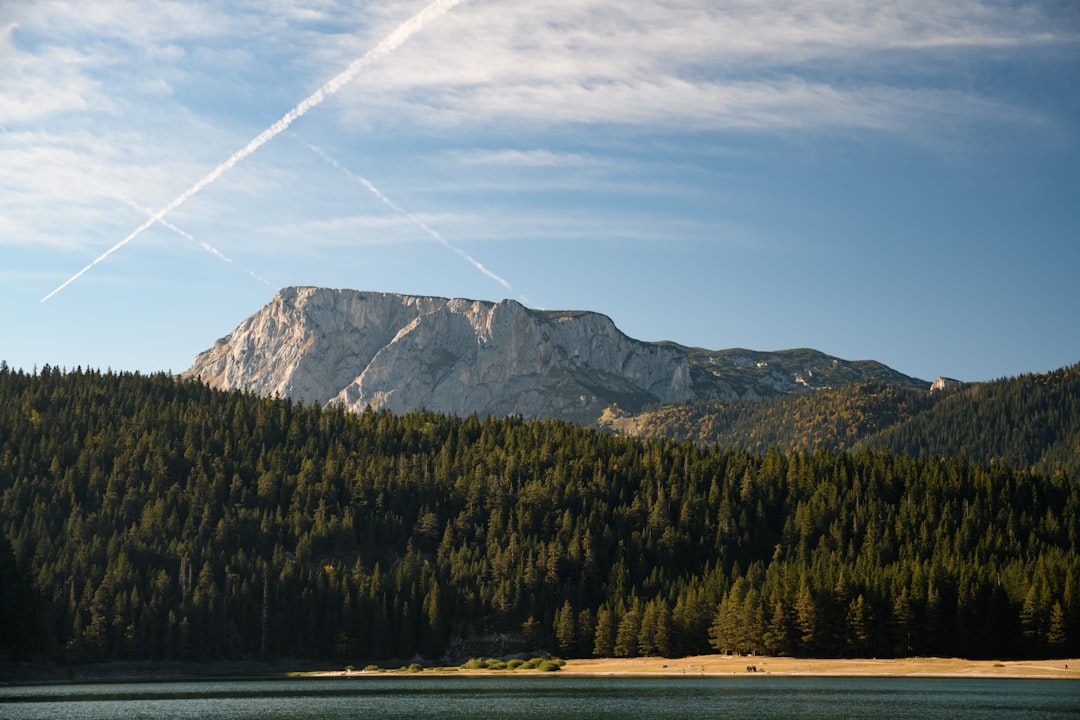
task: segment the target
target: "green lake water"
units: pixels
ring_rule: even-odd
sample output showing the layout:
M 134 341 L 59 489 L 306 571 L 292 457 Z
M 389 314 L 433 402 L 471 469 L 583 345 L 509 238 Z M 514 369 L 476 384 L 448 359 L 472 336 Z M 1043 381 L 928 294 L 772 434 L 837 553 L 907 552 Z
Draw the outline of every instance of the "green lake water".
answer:
M 87 684 L 0 687 L 0 718 L 15 720 L 26 718 L 89 720 L 131 718 L 151 720 L 206 719 L 229 720 L 286 718 L 299 720 L 360 718 L 367 720 L 394 718 L 453 720 L 508 719 L 660 719 L 737 718 L 741 720 L 868 718 L 899 720 L 971 720 L 1080 718 L 1080 683 L 1072 681 L 992 679 L 828 678 L 766 676 L 721 678 L 588 678 L 559 676 L 429 677 L 367 675 L 337 678 L 324 678 Z

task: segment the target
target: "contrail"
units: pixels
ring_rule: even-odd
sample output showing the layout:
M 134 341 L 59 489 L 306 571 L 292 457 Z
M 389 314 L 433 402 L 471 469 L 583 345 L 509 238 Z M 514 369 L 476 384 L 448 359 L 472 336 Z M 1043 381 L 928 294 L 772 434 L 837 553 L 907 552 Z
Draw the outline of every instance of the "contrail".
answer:
M 163 226 L 200 247 L 207 252 L 227 263 L 232 264 L 233 260 L 227 256 L 217 248 L 204 241 L 198 240 L 190 234 L 167 220 L 158 220 Z M 108 187 L 92 176 L 86 176 L 86 179 L 108 195 L 123 203 L 129 207 L 149 216 L 153 216 L 153 211 L 126 197 L 114 189 Z M 255 279 L 272 287 L 272 283 L 249 269 L 248 273 Z M 30 150 L 34 150 L 33 146 L 23 138 L 17 138 L 22 145 Z M 9 136 L 14 137 L 4 125 L 0 125 L 0 131 Z M 60 160 L 53 161 L 61 167 L 67 168 L 67 164 Z
M 168 229 L 197 245 L 210 254 L 229 264 L 234 264 L 234 261 L 220 250 L 207 242 L 197 239 L 187 232 L 164 218 L 160 218 L 158 222 Z M 132 208 L 150 216 L 154 215 L 153 211 L 104 187 L 94 179 L 90 180 L 117 199 Z M 272 283 L 251 270 L 247 270 L 248 274 L 254 279 L 268 286 L 273 287 Z
M 289 127 L 293 122 L 337 92 L 354 78 L 369 63 L 393 51 L 428 23 L 444 14 L 458 4 L 462 0 L 436 0 L 399 26 L 370 51 L 355 60 L 344 70 L 298 104 L 281 118 L 191 187 L 167 205 L 153 214 L 149 219 L 112 247 L 43 298 L 42 304 L 113 253 L 128 243 L 153 224 L 159 221 L 238 163 Z
M 352 172 L 327 155 L 324 151 L 316 146 L 304 143 L 312 150 L 333 166 L 350 178 L 363 185 L 384 204 L 408 219 L 426 232 L 439 243 L 465 260 L 486 276 L 496 281 L 508 290 L 513 290 L 510 283 L 486 267 L 474 258 L 449 242 L 436 231 L 421 220 L 396 204 L 380 191 L 367 179 Z

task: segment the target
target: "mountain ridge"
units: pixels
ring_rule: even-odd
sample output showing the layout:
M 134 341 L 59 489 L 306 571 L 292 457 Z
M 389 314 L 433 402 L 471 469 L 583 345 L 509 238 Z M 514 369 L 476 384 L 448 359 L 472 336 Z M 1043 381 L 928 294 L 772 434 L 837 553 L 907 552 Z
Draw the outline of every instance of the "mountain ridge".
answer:
M 702 400 L 756 399 L 872 380 L 926 389 L 931 383 L 904 375 L 876 361 L 847 361 L 807 348 L 767 352 L 742 349 L 710 350 L 685 346 L 669 341 L 647 342 L 628 337 L 607 315 L 583 310 L 555 311 L 530 309 L 513 300 L 489 301 L 309 287 L 288 287 L 277 292 L 270 302 L 197 357 L 184 377 L 198 377 L 218 389 L 239 389 L 323 404 L 339 404 L 358 411 L 368 407 L 404 412 L 421 408 L 454 414 L 559 418 L 592 425 L 612 406 L 635 412 L 650 404 L 672 404 Z

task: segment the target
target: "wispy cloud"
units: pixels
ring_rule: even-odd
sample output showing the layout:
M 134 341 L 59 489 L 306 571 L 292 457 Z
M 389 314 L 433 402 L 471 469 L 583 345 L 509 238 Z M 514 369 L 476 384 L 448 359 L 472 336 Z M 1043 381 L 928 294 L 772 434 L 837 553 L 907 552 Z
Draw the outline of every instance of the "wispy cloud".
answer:
M 576 153 L 560 152 L 541 149 L 529 150 L 503 149 L 501 150 L 491 150 L 457 151 L 452 154 L 456 161 L 465 165 L 481 165 L 523 167 L 577 167 L 594 164 L 595 160 Z
M 609 127 L 625 138 L 694 132 L 810 134 L 854 130 L 920 139 L 965 130 L 979 123 L 1030 124 L 1040 121 L 1036 112 L 962 82 L 966 64 L 988 56 L 1077 44 L 1077 26 L 1052 15 L 1069 4 L 920 0 L 872 3 L 861 0 L 536 0 L 527 3 L 469 0 L 397 51 L 393 62 L 373 65 L 310 122 L 327 123 L 319 129 L 362 144 L 372 128 L 446 139 L 471 149 L 433 152 L 458 164 L 462 177 L 428 178 L 445 192 L 453 182 L 473 190 L 594 188 L 639 191 L 634 183 L 665 193 L 632 159 L 603 155 Z M 29 137 L 34 150 L 0 145 L 0 214 L 11 229 L 0 242 L 80 246 L 98 252 L 125 221 L 94 180 L 148 207 L 160 207 L 213 164 L 380 39 L 425 0 L 240 0 L 231 3 L 176 0 L 8 0 L 0 5 L 0 122 Z M 240 168 L 177 222 L 196 233 L 244 223 L 272 233 L 252 220 L 260 197 L 276 191 L 312 214 L 318 202 L 298 199 L 310 186 L 286 158 L 261 156 L 257 169 Z M 288 218 L 284 205 L 273 221 L 286 228 L 326 218 Z M 557 140 L 583 136 L 599 127 L 603 131 L 561 150 Z
M 218 37 L 241 32 L 234 15 L 227 13 L 227 4 L 168 0 L 101 0 L 92 4 L 74 0 L 34 0 L 34 2 L 15 2 L 13 10 L 17 22 L 27 27 L 28 32 L 50 30 L 47 41 L 51 44 L 65 44 L 92 40 L 98 44 L 107 40 L 120 40 L 132 48 L 152 48 L 180 39 Z
M 937 86 L 950 65 L 983 52 L 1077 43 L 1080 31 L 1052 15 L 1053 4 L 1016 5 L 978 0 L 904 0 L 873 4 L 858 0 L 730 0 L 640 0 L 631 4 L 604 0 L 538 0 L 510 5 L 492 0 L 471 0 L 439 28 L 402 51 L 394 64 L 372 69 L 363 83 L 349 89 L 348 122 L 369 124 L 410 121 L 438 127 L 526 122 L 538 126 L 567 123 L 605 123 L 633 127 L 762 128 L 792 128 L 791 112 L 803 115 L 802 127 L 862 126 L 880 128 L 892 96 L 903 96 L 902 105 L 931 114 L 942 111 L 958 94 Z M 12 0 L 0 30 L 0 53 L 6 64 L 0 83 L 0 122 L 26 121 L 118 101 L 115 87 L 101 87 L 101 73 L 134 63 L 129 81 L 149 94 L 173 91 L 179 78 L 217 64 L 224 83 L 254 61 L 244 53 L 267 53 L 282 45 L 294 53 L 281 59 L 285 67 L 304 67 L 308 88 L 385 34 L 403 13 L 401 0 L 370 2 L 360 7 L 331 0 L 207 3 L 172 0 L 103 0 L 90 4 L 61 0 Z M 923 77 L 891 86 L 880 75 L 901 66 Z M 846 112 L 870 94 L 882 113 Z M 844 84 L 822 80 L 822 71 L 842 68 Z M 975 114 L 986 106 L 964 103 Z
M 408 118 L 436 127 L 520 123 L 537 128 L 559 124 L 609 124 L 632 128 L 768 130 L 772 129 L 850 127 L 903 130 L 902 123 L 919 114 L 930 117 L 950 110 L 957 100 L 976 118 L 992 108 L 938 84 L 948 65 L 983 52 L 1075 41 L 1077 36 L 1057 28 L 1046 14 L 972 0 L 944 3 L 917 0 L 885 4 L 840 0 L 812 3 L 789 0 L 729 2 L 650 0 L 628 4 L 607 1 L 545 0 L 515 6 L 512 12 L 479 0 L 408 52 L 392 67 L 382 68 L 350 92 L 354 102 L 347 117 L 350 123 L 378 123 L 382 117 Z M 899 65 L 923 77 L 891 85 L 886 78 Z M 826 70 L 844 69 L 844 82 L 821 79 Z

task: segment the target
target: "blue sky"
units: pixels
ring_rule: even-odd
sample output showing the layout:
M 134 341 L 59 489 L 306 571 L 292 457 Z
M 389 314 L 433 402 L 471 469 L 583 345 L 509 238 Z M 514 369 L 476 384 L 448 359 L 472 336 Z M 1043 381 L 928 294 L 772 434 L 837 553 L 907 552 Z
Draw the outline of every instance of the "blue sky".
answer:
M 874 359 L 915 377 L 979 380 L 1050 370 L 1080 361 L 1080 8 L 1076 0 L 1009 1 L 583 0 L 451 0 L 334 92 L 155 223 L 43 302 L 45 298 L 242 148 L 426 7 L 427 1 L 340 1 L 5 0 L 0 15 L 0 359 L 27 370 L 44 365 L 178 372 L 286 285 L 308 285 L 495 300 L 510 297 L 536 308 L 603 311 L 629 336 L 709 348 L 813 348 L 848 360 Z

